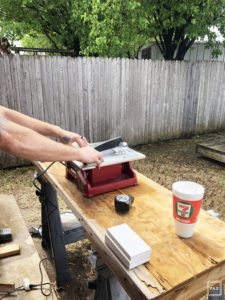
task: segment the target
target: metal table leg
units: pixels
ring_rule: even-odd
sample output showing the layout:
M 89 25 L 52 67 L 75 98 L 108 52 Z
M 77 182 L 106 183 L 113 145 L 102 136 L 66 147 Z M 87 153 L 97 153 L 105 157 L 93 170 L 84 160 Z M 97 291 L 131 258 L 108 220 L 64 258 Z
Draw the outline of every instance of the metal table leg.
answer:
M 52 255 L 54 259 L 56 271 L 56 279 L 58 288 L 63 288 L 71 282 L 71 275 L 69 269 L 67 257 L 63 235 L 62 226 L 60 217 L 58 203 L 56 190 L 54 189 L 52 185 L 45 181 L 41 177 L 37 179 L 41 185 L 41 192 L 37 191 L 38 196 L 41 203 L 42 211 L 42 246 L 50 250 Z
M 90 262 L 97 272 L 97 278 L 93 281 L 89 280 L 88 287 L 92 289 L 95 289 L 95 293 L 94 300 L 131 300 L 131 299 L 113 274 L 108 268 L 103 261 L 96 251 L 93 251 L 92 255 L 89 258 Z

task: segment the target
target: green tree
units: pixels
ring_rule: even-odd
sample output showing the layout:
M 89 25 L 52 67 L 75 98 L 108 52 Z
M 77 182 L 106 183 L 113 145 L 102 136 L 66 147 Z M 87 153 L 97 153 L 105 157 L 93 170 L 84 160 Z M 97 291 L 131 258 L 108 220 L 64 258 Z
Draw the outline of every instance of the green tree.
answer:
M 90 1 L 56 0 L 58 1 L 52 0 L 0 0 L 0 26 L 2 33 L 0 34 L 6 36 L 12 40 L 21 39 L 26 35 L 30 35 L 33 44 L 34 36 L 38 38 L 43 34 L 48 40 L 50 46 L 59 49 L 72 49 L 75 51 L 75 55 L 79 55 L 80 49 L 80 36 L 86 36 L 89 30 L 87 23 L 84 27 L 83 21 L 81 17 L 86 9 L 87 11 L 91 3 Z
M 140 46 L 149 41 L 155 41 L 165 59 L 170 60 L 183 60 L 186 52 L 192 46 L 196 39 L 203 39 L 206 35 L 209 41 L 208 45 L 215 48 L 219 45 L 216 41 L 216 34 L 210 30 L 212 26 L 216 26 L 223 36 L 224 34 L 224 27 L 225 21 L 224 10 L 225 0 L 219 0 L 138 0 L 134 1 L 126 0 L 99 0 L 94 2 L 94 10 L 92 15 L 85 15 L 84 22 L 86 18 L 91 25 L 91 31 L 89 35 L 88 46 L 84 48 L 83 52 L 87 55 L 93 52 L 100 53 L 104 55 L 116 56 L 122 52 L 122 56 L 126 56 L 129 52 L 133 58 L 137 53 Z
M 144 6 L 147 14 L 152 16 L 149 20 L 148 31 L 150 36 L 153 36 L 165 59 L 170 59 L 183 60 L 186 52 L 192 46 L 196 39 L 200 38 L 202 39 L 207 35 L 210 46 L 217 45 L 215 33 L 211 31 L 211 26 L 217 26 L 223 35 L 224 33 L 222 28 L 225 21 L 223 6 L 225 2 L 224 0 L 198 0 L 178 1 L 172 0 L 168 1 L 162 0 L 158 1 L 154 0 L 152 2 L 152 7 L 148 6 L 146 2 Z
M 0 0 L 0 27 L 3 34 L 12 39 L 21 38 L 26 35 L 26 45 L 31 41 L 33 46 L 43 34 L 47 38 L 50 46 L 59 49 L 74 49 L 76 55 L 87 55 L 115 57 L 137 57 L 137 53 L 142 45 L 154 39 L 166 60 L 182 60 L 186 52 L 193 44 L 195 40 L 207 36 L 209 40 L 209 46 L 216 47 L 216 35 L 209 29 L 215 25 L 221 33 L 225 35 L 225 23 L 224 10 L 225 0 L 131 0 L 62 0 Z
M 32 32 L 32 31 L 28 34 L 24 35 L 21 40 L 21 43 L 23 47 L 32 48 L 55 48 L 55 47 L 51 41 L 43 34 L 42 33 L 38 34 L 37 32 Z
M 148 38 L 146 31 L 148 22 L 141 6 L 138 1 L 131 1 L 127 0 L 123 1 L 119 0 L 94 0 L 92 3 L 92 9 L 89 13 L 85 13 L 82 17 L 84 21 L 84 24 L 89 24 L 90 31 L 87 39 L 83 39 L 82 44 L 82 53 L 86 55 L 94 55 L 96 54 L 101 56 L 116 57 L 129 57 L 133 58 L 137 56 L 138 49 L 145 43 Z

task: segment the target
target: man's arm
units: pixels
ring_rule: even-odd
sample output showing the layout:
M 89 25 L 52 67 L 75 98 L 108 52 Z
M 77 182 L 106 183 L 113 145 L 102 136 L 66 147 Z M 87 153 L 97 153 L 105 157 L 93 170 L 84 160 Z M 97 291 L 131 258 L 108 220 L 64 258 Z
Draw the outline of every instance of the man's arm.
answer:
M 62 143 L 67 143 L 71 145 L 74 142 L 78 143 L 79 146 L 82 147 L 89 145 L 84 137 L 83 139 L 80 135 L 63 129 L 58 126 L 54 125 L 35 119 L 13 110 L 7 108 L 2 106 L 0 106 L 0 116 L 19 125 L 29 128 L 37 132 L 42 135 L 47 136 L 55 137 L 60 139 Z
M 14 123 L 0 116 L 0 149 L 7 153 L 31 160 L 48 161 L 64 161 L 77 160 L 86 163 L 96 162 L 99 168 L 102 160 L 102 154 L 94 149 L 88 146 L 83 147 L 75 149 L 72 145 L 65 145 L 54 141 L 38 133 L 31 129 Z

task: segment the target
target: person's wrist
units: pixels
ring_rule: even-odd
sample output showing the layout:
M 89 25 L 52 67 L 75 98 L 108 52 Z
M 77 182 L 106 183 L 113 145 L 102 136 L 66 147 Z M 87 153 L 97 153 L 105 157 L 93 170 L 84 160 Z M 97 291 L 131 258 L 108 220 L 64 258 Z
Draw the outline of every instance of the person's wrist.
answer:
M 65 136 L 66 138 L 66 131 L 60 127 L 56 125 L 55 128 L 55 137 L 58 138 L 63 142 L 65 142 L 64 139 Z
M 81 161 L 82 161 L 82 148 L 75 148 L 74 146 L 74 150 L 76 153 L 76 160 Z

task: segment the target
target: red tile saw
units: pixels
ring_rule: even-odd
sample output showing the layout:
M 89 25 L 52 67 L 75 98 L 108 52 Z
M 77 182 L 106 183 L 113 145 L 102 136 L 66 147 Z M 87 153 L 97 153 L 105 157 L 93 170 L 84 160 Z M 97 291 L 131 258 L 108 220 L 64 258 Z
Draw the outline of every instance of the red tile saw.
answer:
M 132 169 L 130 161 L 146 158 L 144 157 L 146 156 L 128 147 L 127 143 L 123 142 L 122 138 L 118 137 L 104 142 L 89 144 L 91 146 L 102 153 L 104 161 L 101 164 L 100 171 L 97 167 L 96 163 L 89 164 L 85 164 L 78 161 L 72 161 L 66 162 L 66 178 L 76 183 L 79 190 L 81 190 L 84 196 L 91 197 L 95 195 L 100 194 L 114 190 L 138 184 L 135 172 Z

